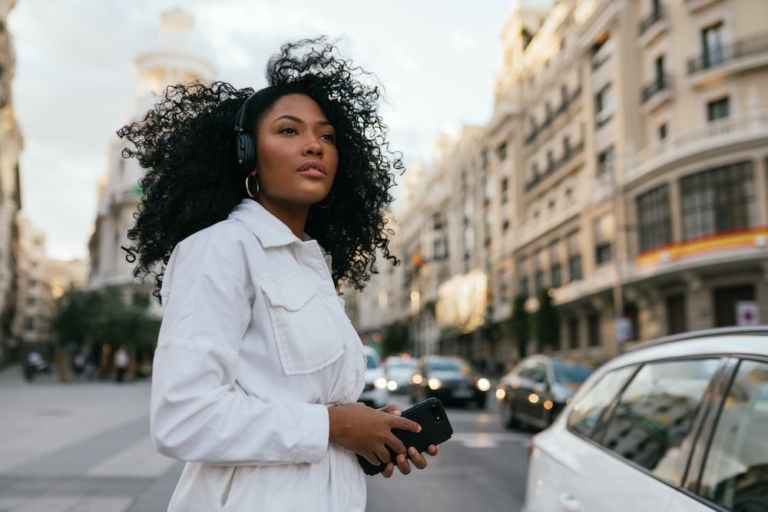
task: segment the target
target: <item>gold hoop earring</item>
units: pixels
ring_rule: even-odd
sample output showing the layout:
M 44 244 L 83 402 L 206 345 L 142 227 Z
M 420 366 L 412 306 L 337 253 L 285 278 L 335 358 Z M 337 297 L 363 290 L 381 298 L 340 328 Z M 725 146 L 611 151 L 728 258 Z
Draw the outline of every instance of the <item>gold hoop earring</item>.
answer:
M 260 186 L 259 185 L 258 180 L 256 180 L 256 193 L 252 194 L 250 190 L 249 183 L 250 178 L 255 176 L 251 174 L 250 174 L 246 176 L 245 181 L 245 188 L 246 192 L 250 198 L 255 199 L 258 195 L 260 190 Z
M 315 203 L 318 208 L 325 209 L 329 207 L 333 202 L 334 197 L 333 195 L 333 191 L 332 189 L 329 195 L 330 197 L 330 201 L 326 204 Z

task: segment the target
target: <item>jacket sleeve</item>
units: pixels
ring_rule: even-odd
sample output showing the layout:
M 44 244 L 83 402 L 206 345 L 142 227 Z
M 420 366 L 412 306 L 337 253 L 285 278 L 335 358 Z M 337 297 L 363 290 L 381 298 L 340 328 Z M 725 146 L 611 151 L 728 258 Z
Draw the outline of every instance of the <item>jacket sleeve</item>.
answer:
M 264 465 L 319 462 L 328 451 L 329 423 L 327 408 L 323 404 L 289 403 L 269 399 L 268 389 L 262 399 L 246 395 L 237 384 L 239 348 L 250 321 L 270 321 L 251 317 L 254 291 L 242 243 L 208 229 L 189 238 L 176 247 L 165 272 L 163 288 L 164 313 L 153 367 L 150 428 L 152 438 L 159 452 L 175 459 L 218 465 Z

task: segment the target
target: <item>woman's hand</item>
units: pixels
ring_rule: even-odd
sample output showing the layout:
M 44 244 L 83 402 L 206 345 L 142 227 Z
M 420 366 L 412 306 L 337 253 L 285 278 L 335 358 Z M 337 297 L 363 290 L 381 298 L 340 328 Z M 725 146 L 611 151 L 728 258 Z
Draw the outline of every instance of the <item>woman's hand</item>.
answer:
M 403 454 L 397 454 L 396 461 L 392 462 L 386 464 L 384 469 L 381 474 L 384 478 L 390 478 L 394 472 L 395 462 L 402 475 L 406 475 L 411 472 L 411 468 L 408 462 L 409 457 L 418 469 L 423 469 L 427 466 L 427 462 L 423 455 L 417 451 L 414 447 L 409 447 L 407 451 L 407 457 Z M 396 405 L 392 404 L 379 410 L 386 413 L 396 416 L 401 416 L 401 411 Z M 427 449 L 428 454 L 435 457 L 438 453 L 438 447 L 435 445 L 430 445 Z
M 332 407 L 328 410 L 330 427 L 329 441 L 361 455 L 374 465 L 384 464 L 389 465 L 393 464 L 388 448 L 392 449 L 403 462 L 397 461 L 400 468 L 408 467 L 407 472 L 411 472 L 405 459 L 406 448 L 402 442 L 392 433 L 392 429 L 400 429 L 417 433 L 421 430 L 421 426 L 415 422 L 399 415 L 371 408 L 361 403 L 355 403 Z M 388 472 L 391 476 L 392 470 Z

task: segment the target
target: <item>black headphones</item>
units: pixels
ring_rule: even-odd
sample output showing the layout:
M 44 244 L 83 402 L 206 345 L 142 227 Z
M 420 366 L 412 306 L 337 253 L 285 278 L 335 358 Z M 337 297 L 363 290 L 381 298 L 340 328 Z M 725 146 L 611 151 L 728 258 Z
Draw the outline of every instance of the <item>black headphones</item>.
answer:
M 248 103 L 256 96 L 256 92 L 247 98 L 243 103 L 237 113 L 235 122 L 236 144 L 236 162 L 237 170 L 243 174 L 248 174 L 254 169 L 256 162 L 256 152 L 254 139 L 252 134 L 245 131 L 243 127 Z

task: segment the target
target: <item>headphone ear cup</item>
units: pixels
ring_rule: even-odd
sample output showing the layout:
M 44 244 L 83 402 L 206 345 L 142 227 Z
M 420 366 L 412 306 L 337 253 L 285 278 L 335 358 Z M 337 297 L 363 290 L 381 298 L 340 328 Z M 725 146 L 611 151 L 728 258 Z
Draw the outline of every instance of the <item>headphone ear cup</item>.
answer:
M 245 133 L 236 133 L 236 163 L 238 168 L 243 174 L 247 174 L 251 172 L 255 166 L 256 157 L 254 143 L 252 135 Z

